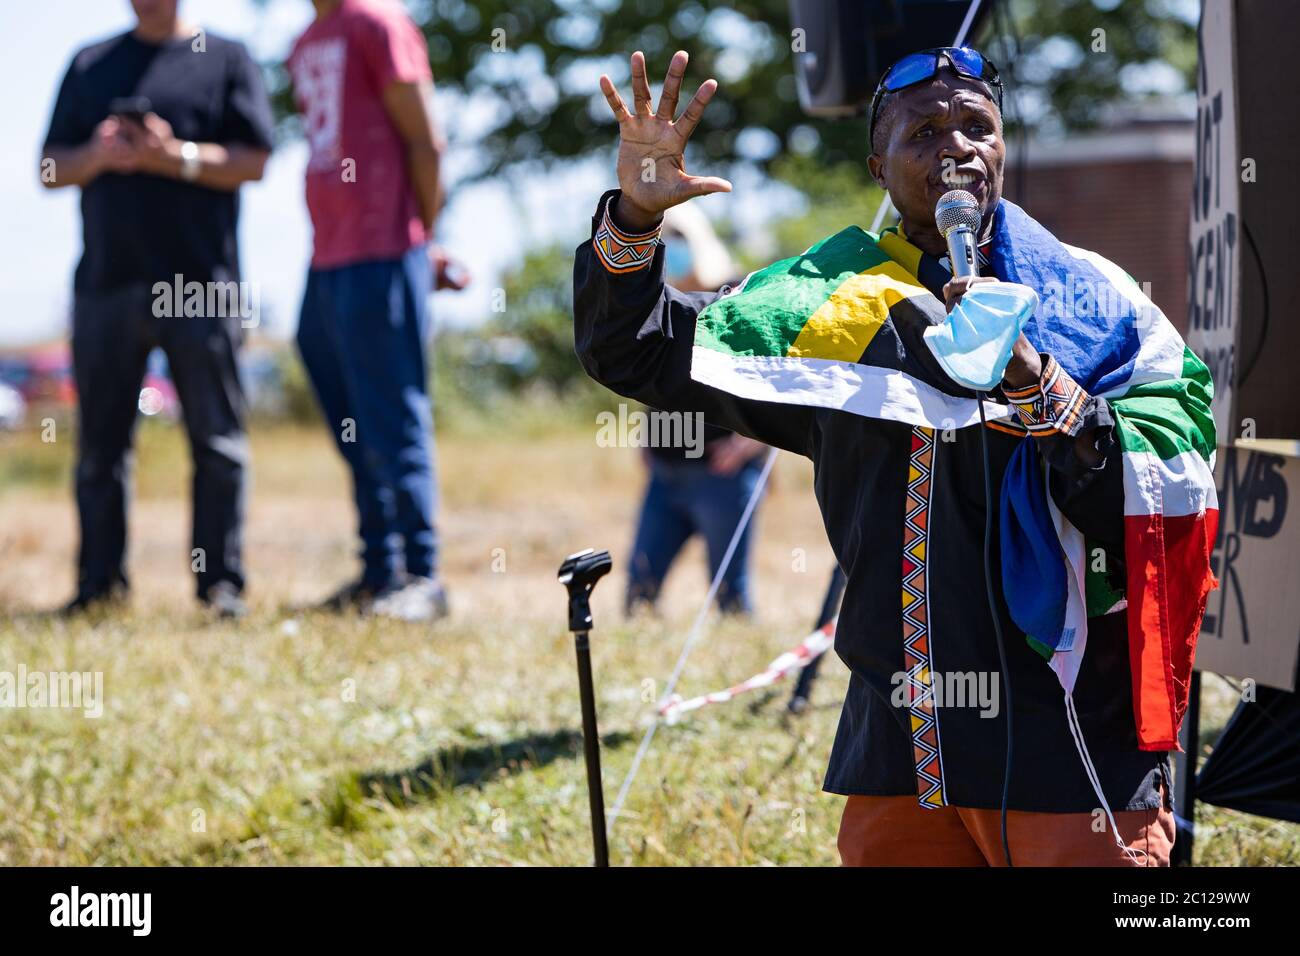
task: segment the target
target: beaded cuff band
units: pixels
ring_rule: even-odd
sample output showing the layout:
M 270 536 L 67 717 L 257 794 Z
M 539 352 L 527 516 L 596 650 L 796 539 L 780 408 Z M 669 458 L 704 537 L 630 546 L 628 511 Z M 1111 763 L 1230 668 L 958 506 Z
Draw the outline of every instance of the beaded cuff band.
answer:
M 609 207 L 616 197 L 611 196 L 605 203 L 593 241 L 593 245 L 598 258 L 605 269 L 612 273 L 628 273 L 650 267 L 659 240 L 661 226 L 645 234 L 631 235 L 620 229 L 613 221 Z
M 1052 356 L 1040 352 L 1042 360 L 1042 371 L 1039 381 L 1022 388 L 1012 388 L 1003 383 L 1003 393 L 1018 414 L 1021 421 L 1030 434 L 1036 437 L 1055 434 L 1074 436 L 1079 432 L 1085 406 L 1090 396 L 1072 379 Z

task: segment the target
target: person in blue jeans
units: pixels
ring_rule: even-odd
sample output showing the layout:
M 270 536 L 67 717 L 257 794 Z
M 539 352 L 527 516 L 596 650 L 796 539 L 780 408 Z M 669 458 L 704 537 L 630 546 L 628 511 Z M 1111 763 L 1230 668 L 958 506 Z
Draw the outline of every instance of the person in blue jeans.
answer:
M 628 613 L 654 605 L 669 568 L 690 537 L 700 533 L 705 541 L 711 580 L 716 575 L 738 523 L 761 475 L 764 445 L 723 429 L 706 426 L 704 456 L 694 459 L 683 456 L 681 448 L 648 448 L 650 480 L 642 506 L 630 563 L 626 605 Z M 723 613 L 749 614 L 753 609 L 749 583 L 749 550 L 756 527 L 752 515 L 719 585 L 715 601 Z
M 628 613 L 655 605 L 662 584 L 681 549 L 693 535 L 700 534 L 705 540 L 711 580 L 716 575 L 738 523 L 760 478 L 765 445 L 730 431 L 707 424 L 703 428 L 703 448 L 651 447 L 644 452 L 650 478 L 641 510 L 632 553 L 625 605 Z M 667 211 L 664 224 L 665 274 L 675 287 L 685 291 L 714 291 L 736 274 L 734 263 L 704 215 L 693 205 L 682 205 Z M 749 553 L 756 518 L 752 515 L 719 585 L 715 601 L 723 613 L 749 614 L 753 609 L 749 584 Z
M 430 319 L 427 299 L 431 288 L 429 252 L 418 245 L 401 258 L 309 272 L 297 337 L 299 350 L 336 444 L 351 471 L 362 546 L 363 576 L 324 603 L 331 607 L 374 602 L 392 598 L 406 581 L 434 580 L 437 576 L 436 471 L 425 350 Z M 445 592 L 429 607 L 436 617 L 445 613 Z
M 433 620 L 447 614 L 446 594 L 438 573 L 437 490 L 426 350 L 430 322 L 428 299 L 433 288 L 463 288 L 464 281 L 449 273 L 447 257 L 429 242 L 445 195 L 440 174 L 443 140 L 432 112 L 433 85 L 425 39 L 400 4 L 368 0 L 312 0 L 317 16 L 295 43 L 287 61 L 310 149 L 306 173 L 306 198 L 314 229 L 313 251 L 297 337 L 298 346 L 333 439 L 351 471 L 361 544 L 362 574 L 323 602 L 329 609 L 355 608 L 405 620 Z

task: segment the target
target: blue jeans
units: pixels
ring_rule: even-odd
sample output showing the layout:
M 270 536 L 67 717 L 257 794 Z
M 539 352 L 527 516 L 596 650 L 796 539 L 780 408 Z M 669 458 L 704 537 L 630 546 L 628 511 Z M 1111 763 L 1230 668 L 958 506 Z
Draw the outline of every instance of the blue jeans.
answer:
M 432 279 L 426 246 L 420 245 L 399 258 L 309 271 L 297 336 L 298 347 L 336 445 L 351 470 L 362 545 L 363 582 L 376 588 L 394 582 L 402 569 L 413 575 L 434 576 L 437 569 L 437 535 L 435 523 L 437 484 L 425 348 L 430 321 L 428 301 Z
M 671 564 L 692 535 L 699 532 L 705 540 L 711 577 L 715 575 L 762 470 L 762 460 L 750 462 L 731 477 L 712 474 L 703 462 L 668 462 L 652 457 L 650 481 L 642 507 L 630 567 L 626 604 L 629 611 L 641 603 L 654 603 Z M 748 557 L 755 519 L 751 517 L 716 594 L 720 611 L 746 613 L 753 610 L 749 594 Z

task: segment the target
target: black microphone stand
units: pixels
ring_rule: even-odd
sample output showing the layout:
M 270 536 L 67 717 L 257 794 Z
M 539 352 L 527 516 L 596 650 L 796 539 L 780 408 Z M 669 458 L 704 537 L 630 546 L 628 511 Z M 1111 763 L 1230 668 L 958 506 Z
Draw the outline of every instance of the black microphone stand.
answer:
M 608 552 L 588 549 L 566 557 L 558 572 L 558 579 L 568 589 L 569 629 L 574 633 L 578 671 L 584 748 L 594 850 L 595 867 L 609 867 L 609 860 L 600 761 L 600 751 L 589 643 L 589 634 L 592 624 L 589 597 L 597 581 L 612 569 L 612 561 Z

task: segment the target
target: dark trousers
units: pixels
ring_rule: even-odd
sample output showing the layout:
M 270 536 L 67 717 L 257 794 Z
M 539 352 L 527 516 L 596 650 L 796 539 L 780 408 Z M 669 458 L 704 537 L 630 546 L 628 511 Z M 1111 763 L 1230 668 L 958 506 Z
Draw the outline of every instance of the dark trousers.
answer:
M 242 591 L 241 537 L 247 455 L 244 396 L 237 372 L 237 352 L 243 335 L 237 318 L 158 317 L 153 314 L 154 298 L 149 286 L 134 286 L 108 294 L 75 296 L 72 347 L 79 413 L 79 443 L 75 485 L 81 533 L 78 567 L 78 594 L 91 597 L 128 581 L 125 569 L 127 513 L 134 427 L 148 355 L 155 346 L 164 350 L 182 408 L 193 462 L 191 567 L 196 569 L 198 595 L 201 600 L 216 581 L 229 581 Z
M 675 462 L 651 457 L 651 478 L 643 502 L 631 558 L 626 604 L 629 611 L 642 602 L 654 603 L 673 561 L 692 535 L 699 532 L 705 539 L 710 575 L 715 575 L 762 471 L 761 461 L 749 462 L 731 477 L 710 473 L 705 460 Z M 742 535 L 715 597 L 721 611 L 747 613 L 752 610 L 748 572 L 750 542 L 756 522 L 754 515 Z
M 421 244 L 401 258 L 309 271 L 297 336 L 299 349 L 336 446 L 351 470 L 362 547 L 363 581 L 379 588 L 394 581 L 402 569 L 411 575 L 434 576 L 437 570 L 437 535 L 435 523 L 437 484 L 425 347 L 430 320 L 428 302 L 432 279 L 427 249 Z

